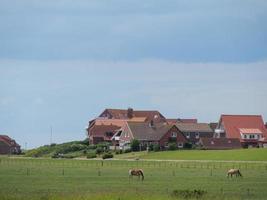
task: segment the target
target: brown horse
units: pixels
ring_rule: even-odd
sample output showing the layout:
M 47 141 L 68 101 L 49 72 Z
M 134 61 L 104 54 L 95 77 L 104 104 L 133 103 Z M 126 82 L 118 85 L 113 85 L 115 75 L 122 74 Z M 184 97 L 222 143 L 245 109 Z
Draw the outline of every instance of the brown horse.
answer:
M 144 178 L 144 174 L 142 169 L 130 169 L 129 172 L 129 178 L 132 178 L 134 176 L 138 176 L 139 180 L 141 175 L 142 179 L 143 182 Z
M 231 176 L 231 179 L 234 174 L 236 177 L 240 177 L 238 176 L 243 177 L 239 169 L 230 169 L 229 171 L 228 169 L 227 176 L 227 177 Z

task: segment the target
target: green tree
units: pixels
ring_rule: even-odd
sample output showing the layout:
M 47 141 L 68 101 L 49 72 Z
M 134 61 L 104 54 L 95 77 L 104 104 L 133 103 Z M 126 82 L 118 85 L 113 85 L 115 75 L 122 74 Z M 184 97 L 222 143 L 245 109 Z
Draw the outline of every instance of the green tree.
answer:
M 131 146 L 131 150 L 134 151 L 139 151 L 140 149 L 140 145 L 139 147 L 140 143 L 138 140 L 134 139 L 131 141 L 131 145 L 129 146 Z

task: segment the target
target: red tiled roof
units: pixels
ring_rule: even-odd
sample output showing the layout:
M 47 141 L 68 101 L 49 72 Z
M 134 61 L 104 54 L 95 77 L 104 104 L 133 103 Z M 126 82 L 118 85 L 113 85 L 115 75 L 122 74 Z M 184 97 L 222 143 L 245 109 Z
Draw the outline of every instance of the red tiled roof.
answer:
M 147 111 L 149 110 L 133 110 L 133 117 L 147 117 L 148 120 L 162 121 L 166 121 L 165 117 L 158 111 L 153 110 Z M 106 109 L 105 111 L 101 113 L 100 118 L 102 114 L 107 111 L 107 112 L 111 114 L 114 119 L 125 119 L 129 118 L 127 116 L 128 110 L 124 109 Z
M 258 115 L 222 115 L 220 120 L 220 124 L 222 123 L 224 127 L 226 133 L 226 137 L 229 138 L 239 138 L 240 140 L 240 129 L 258 129 L 262 132 L 265 137 L 267 136 L 267 131 L 264 125 L 263 121 L 262 116 Z
M 108 135 L 105 134 L 108 132 L 110 132 L 114 134 L 115 132 L 121 128 L 120 126 L 110 125 L 97 125 L 93 126 L 90 130 L 90 136 L 97 137 L 102 137 L 106 139 L 110 139 L 113 135 L 108 136 Z
M 245 134 L 262 134 L 262 131 L 258 129 L 252 128 L 239 128 L 240 133 Z

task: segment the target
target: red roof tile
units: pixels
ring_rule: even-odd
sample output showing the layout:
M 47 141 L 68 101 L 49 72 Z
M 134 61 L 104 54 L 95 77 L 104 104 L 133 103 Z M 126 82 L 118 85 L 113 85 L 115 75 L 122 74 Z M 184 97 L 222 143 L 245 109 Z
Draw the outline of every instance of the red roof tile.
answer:
M 220 120 L 220 124 L 222 123 L 224 127 L 226 133 L 226 137 L 229 138 L 239 138 L 240 140 L 240 129 L 258 129 L 262 132 L 265 137 L 267 136 L 267 131 L 264 125 L 263 121 L 262 116 L 258 115 L 222 115 Z

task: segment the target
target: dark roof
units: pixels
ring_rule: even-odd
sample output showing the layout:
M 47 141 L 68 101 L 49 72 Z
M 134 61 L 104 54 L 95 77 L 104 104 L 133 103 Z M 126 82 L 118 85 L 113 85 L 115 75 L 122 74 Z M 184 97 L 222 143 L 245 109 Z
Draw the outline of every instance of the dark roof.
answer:
M 212 132 L 214 131 L 210 128 L 209 124 L 205 123 L 176 123 L 176 125 L 180 131 L 185 132 Z
M 240 139 L 234 138 L 200 138 L 200 143 L 204 149 L 236 149 L 241 148 L 241 144 L 239 140 Z
M 182 119 L 180 118 L 176 119 L 172 119 L 168 118 L 170 119 L 166 119 L 167 122 L 171 124 L 180 123 L 197 123 L 197 119 Z
M 158 111 L 154 110 L 133 110 L 133 117 L 147 117 L 149 121 L 150 120 L 161 121 L 166 121 L 165 117 Z M 128 110 L 126 109 L 106 109 L 100 116 L 106 111 L 111 114 L 114 119 L 126 119 L 127 117 Z
M 197 119 L 183 119 L 179 118 L 178 120 L 177 118 L 177 122 L 182 123 L 197 123 Z
M 154 141 L 159 140 L 175 125 L 171 125 L 164 123 L 157 123 L 153 125 L 155 126 L 150 126 L 150 123 L 144 122 L 128 122 L 128 125 L 134 138 L 138 140 L 143 140 Z

